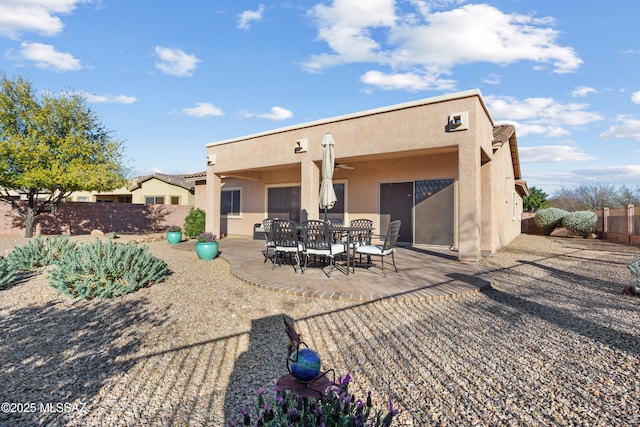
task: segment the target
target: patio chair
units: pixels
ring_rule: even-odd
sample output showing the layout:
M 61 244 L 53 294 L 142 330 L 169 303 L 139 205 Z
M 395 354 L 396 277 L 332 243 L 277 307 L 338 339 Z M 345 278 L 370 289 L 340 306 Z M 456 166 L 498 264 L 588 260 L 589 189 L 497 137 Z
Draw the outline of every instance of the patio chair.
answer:
M 303 245 L 299 242 L 295 222 L 290 220 L 273 220 L 271 226 L 271 231 L 274 244 L 274 253 L 272 270 L 274 269 L 281 255 L 283 259 L 286 259 L 287 255 L 295 257 L 294 271 L 297 273 L 298 267 L 303 272 L 300 260 L 303 249 Z
M 394 268 L 396 272 L 398 271 L 395 262 L 394 253 L 395 255 L 395 247 L 399 234 L 401 223 L 400 219 L 390 222 L 383 246 L 369 244 L 360 246 L 355 249 L 356 253 L 371 256 L 379 256 L 381 259 L 381 263 L 383 274 L 386 278 L 386 273 L 384 265 L 384 259 L 387 255 L 391 255 Z
M 332 237 L 332 241 L 337 243 L 341 243 L 343 240 L 345 236 L 344 232 L 340 231 L 333 231 L 331 235 Z M 328 219 L 327 221 L 330 227 L 342 227 L 343 225 L 343 220 L 341 219 Z
M 329 271 L 325 272 L 323 267 L 322 270 L 329 278 L 333 269 L 336 268 L 335 260 L 335 256 L 340 254 L 345 253 L 346 249 L 343 243 L 333 241 L 332 233 L 329 228 L 329 224 L 323 221 L 317 220 L 308 220 L 302 224 L 302 229 L 301 229 L 304 248 L 305 260 L 304 268 L 307 269 L 308 261 L 310 256 L 319 257 L 329 260 Z
M 262 222 L 262 226 L 264 234 L 265 242 L 265 248 L 263 251 L 264 258 L 264 262 L 271 259 L 275 256 L 275 244 L 272 233 L 271 229 L 272 227 L 273 219 L 264 219 Z
M 362 246 L 371 244 L 371 240 L 373 227 L 373 221 L 368 219 L 355 219 L 350 222 L 350 227 L 359 229 L 350 231 L 349 247 L 348 249 L 352 252 L 354 265 L 354 271 L 355 269 L 355 260 L 356 248 Z M 362 262 L 362 254 L 360 254 L 360 262 Z

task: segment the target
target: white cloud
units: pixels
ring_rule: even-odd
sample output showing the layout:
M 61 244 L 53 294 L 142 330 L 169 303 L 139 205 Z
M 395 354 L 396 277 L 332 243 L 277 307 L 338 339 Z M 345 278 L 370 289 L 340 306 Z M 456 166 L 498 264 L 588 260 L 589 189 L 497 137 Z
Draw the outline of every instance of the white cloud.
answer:
M 371 36 L 370 31 L 378 27 L 390 27 L 395 25 L 396 19 L 393 0 L 370 0 L 364 1 L 342 0 L 335 0 L 330 7 L 323 4 L 316 5 L 310 12 L 318 27 L 318 39 L 325 40 L 334 53 L 328 54 L 312 55 L 310 59 L 304 66 L 308 71 L 318 71 L 324 68 L 355 62 L 386 62 L 385 54 L 377 52 L 381 45 Z
M 572 93 L 573 98 L 574 97 L 583 97 L 588 95 L 597 93 L 597 90 L 593 88 L 584 86 L 577 86 Z
M 581 126 L 604 119 L 599 113 L 588 111 L 589 105 L 581 103 L 561 103 L 551 98 L 530 98 L 520 101 L 512 97 L 487 96 L 485 99 L 492 114 L 496 121 L 505 121 L 517 124 L 516 129 L 519 136 L 523 136 L 529 133 L 543 134 L 549 137 L 559 137 L 568 135 L 570 132 L 569 128 Z
M 555 191 L 565 186 L 570 187 L 581 185 L 584 181 L 584 178 L 577 175 L 569 171 L 553 171 L 545 170 L 545 171 L 529 173 L 527 174 L 526 179 L 530 188 L 533 182 L 535 182 L 534 186 L 544 189 L 547 194 L 551 194 Z
M 80 92 L 79 94 L 85 98 L 88 102 L 95 103 L 107 103 L 130 104 L 137 102 L 137 98 L 135 97 L 123 95 L 117 95 L 103 94 L 101 95 L 91 94 L 87 92 Z
M 168 48 L 159 46 L 155 46 L 155 50 L 158 60 L 155 64 L 158 69 L 164 73 L 177 77 L 192 76 L 198 63 L 202 61 L 194 55 L 188 54 L 179 49 Z
M 418 13 L 400 11 L 393 0 L 371 0 L 366 2 L 355 0 L 334 0 L 330 6 L 322 4 L 315 6 L 310 13 L 318 28 L 318 38 L 328 44 L 332 52 L 312 55 L 303 67 L 308 71 L 315 72 L 327 68 L 349 63 L 374 63 L 389 70 L 370 70 L 378 76 L 416 75 L 436 89 L 451 86 L 452 80 L 441 81 L 442 77 L 452 74 L 454 67 L 461 64 L 484 62 L 505 65 L 519 61 L 531 61 L 537 66 L 551 64 L 555 73 L 565 73 L 575 71 L 583 62 L 571 47 L 562 46 L 557 43 L 559 32 L 552 28 L 554 21 L 549 18 L 536 18 L 531 15 L 507 14 L 492 6 L 484 4 L 468 4 L 455 9 L 442 12 L 431 12 L 434 6 L 445 7 L 455 2 L 450 1 L 430 2 L 415 0 L 409 2 Z M 369 84 L 381 83 L 382 87 L 389 88 L 388 79 L 379 78 Z M 416 86 L 400 84 L 399 88 L 412 89 Z
M 502 83 L 502 79 L 500 75 L 494 74 L 493 74 L 486 76 L 482 81 L 486 84 L 494 85 L 498 85 Z
M 241 29 L 246 30 L 250 29 L 251 22 L 258 22 L 262 20 L 262 15 L 264 11 L 264 5 L 260 3 L 258 10 L 254 11 L 248 10 L 244 11 L 239 15 L 238 22 L 238 28 Z
M 224 115 L 223 111 L 217 107 L 210 103 L 196 103 L 196 106 L 192 108 L 186 108 L 182 110 L 183 113 L 189 116 L 199 117 L 218 116 Z
M 38 43 L 31 43 L 23 42 L 21 45 L 20 58 L 34 62 L 37 68 L 50 69 L 60 72 L 81 70 L 82 66 L 80 62 L 70 54 L 56 51 L 55 47 L 51 45 Z
M 600 134 L 599 137 L 603 139 L 631 139 L 640 140 L 640 121 L 632 116 L 628 115 L 619 115 L 615 120 L 619 123 L 611 126 L 607 131 Z
M 572 145 L 544 145 L 546 146 L 524 147 L 518 147 L 519 158 L 522 163 L 558 162 L 570 162 L 596 160 L 596 158 L 586 153 L 582 150 Z
M 76 5 L 87 2 L 87 0 L 2 0 L 0 3 L 0 36 L 8 37 L 13 39 L 18 38 L 21 34 L 33 32 L 45 36 L 53 36 L 59 33 L 63 29 L 63 24 L 59 17 L 54 15 L 71 13 L 75 9 Z
M 640 179 L 640 165 L 620 165 L 618 166 L 609 166 L 585 168 L 572 171 L 574 174 L 592 177 L 604 177 L 609 180 L 616 181 L 627 182 L 634 180 Z
M 420 75 L 413 73 L 404 73 L 406 74 L 396 73 L 386 74 L 379 71 L 369 71 L 361 76 L 361 81 L 368 85 L 375 86 L 384 90 L 390 90 L 399 89 L 413 91 L 435 88 L 442 90 L 449 90 L 455 87 L 455 82 L 451 80 L 435 79 L 431 76 L 427 74 Z
M 638 91 L 633 93 L 631 98 L 634 103 L 639 104 L 640 104 L 640 91 Z
M 257 117 L 268 119 L 276 121 L 280 121 L 288 119 L 293 117 L 293 113 L 287 109 L 277 106 L 271 108 L 270 113 L 257 114 Z

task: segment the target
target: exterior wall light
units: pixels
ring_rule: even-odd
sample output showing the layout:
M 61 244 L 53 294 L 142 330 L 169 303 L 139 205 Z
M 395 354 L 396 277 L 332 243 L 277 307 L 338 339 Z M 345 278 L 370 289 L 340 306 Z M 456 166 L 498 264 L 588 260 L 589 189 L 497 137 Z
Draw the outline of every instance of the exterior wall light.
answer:
M 308 146 L 308 138 L 301 138 L 296 141 L 295 153 L 303 153 L 307 152 Z

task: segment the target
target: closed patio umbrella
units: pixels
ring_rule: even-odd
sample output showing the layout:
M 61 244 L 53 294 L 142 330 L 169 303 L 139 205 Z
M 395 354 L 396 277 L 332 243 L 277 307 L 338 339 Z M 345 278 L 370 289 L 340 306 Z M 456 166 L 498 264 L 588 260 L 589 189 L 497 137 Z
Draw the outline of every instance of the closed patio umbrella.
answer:
M 319 198 L 320 209 L 324 209 L 324 220 L 327 221 L 327 209 L 332 209 L 337 200 L 332 181 L 335 163 L 334 148 L 335 143 L 331 133 L 326 133 L 322 142 L 323 147 L 322 169 L 321 167 L 322 177 Z

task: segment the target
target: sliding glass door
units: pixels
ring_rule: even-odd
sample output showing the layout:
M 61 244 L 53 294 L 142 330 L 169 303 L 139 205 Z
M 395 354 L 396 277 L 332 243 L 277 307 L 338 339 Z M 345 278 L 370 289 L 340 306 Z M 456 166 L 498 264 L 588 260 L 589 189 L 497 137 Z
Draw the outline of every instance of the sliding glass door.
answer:
M 301 201 L 301 193 L 300 186 L 292 186 L 288 187 L 274 187 L 268 188 L 267 200 L 268 208 L 268 218 L 290 219 L 296 222 L 300 222 Z

